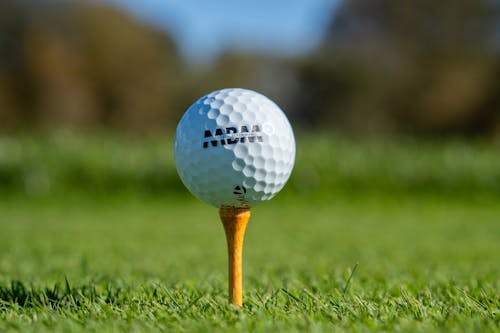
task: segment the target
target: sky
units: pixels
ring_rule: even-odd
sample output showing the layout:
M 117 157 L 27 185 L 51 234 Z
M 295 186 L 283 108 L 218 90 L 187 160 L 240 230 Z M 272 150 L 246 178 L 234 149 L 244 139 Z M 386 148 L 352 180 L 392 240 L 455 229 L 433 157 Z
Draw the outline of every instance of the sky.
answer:
M 142 20 L 167 31 L 173 36 L 186 59 L 191 62 L 209 62 L 226 49 L 230 48 L 274 54 L 283 56 L 304 54 L 318 46 L 334 9 L 339 0 L 235 0 L 231 1 L 215 0 L 102 0 L 116 5 L 127 10 Z

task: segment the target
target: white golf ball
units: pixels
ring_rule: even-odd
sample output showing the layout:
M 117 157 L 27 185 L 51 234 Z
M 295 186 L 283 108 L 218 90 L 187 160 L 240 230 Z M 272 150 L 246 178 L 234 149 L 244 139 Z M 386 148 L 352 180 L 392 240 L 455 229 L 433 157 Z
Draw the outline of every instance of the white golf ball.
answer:
M 231 88 L 212 92 L 196 101 L 185 113 L 177 126 L 174 150 L 177 170 L 182 181 L 192 194 L 203 201 L 217 207 L 252 207 L 275 196 L 283 188 L 291 173 L 295 158 L 295 142 L 293 132 L 289 122 L 282 110 L 268 98 L 254 91 L 236 88 Z

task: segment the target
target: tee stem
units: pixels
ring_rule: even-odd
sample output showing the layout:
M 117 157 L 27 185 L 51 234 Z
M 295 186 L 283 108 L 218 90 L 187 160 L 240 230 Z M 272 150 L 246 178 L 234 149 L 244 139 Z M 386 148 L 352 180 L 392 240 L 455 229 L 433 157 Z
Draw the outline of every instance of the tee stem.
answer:
M 250 217 L 250 209 L 246 208 L 222 207 L 219 211 L 220 218 L 223 224 L 226 236 L 228 252 L 228 275 L 229 279 L 228 283 L 229 289 L 229 303 L 233 304 L 240 307 L 242 306 L 242 257 L 243 243 L 246 227 Z

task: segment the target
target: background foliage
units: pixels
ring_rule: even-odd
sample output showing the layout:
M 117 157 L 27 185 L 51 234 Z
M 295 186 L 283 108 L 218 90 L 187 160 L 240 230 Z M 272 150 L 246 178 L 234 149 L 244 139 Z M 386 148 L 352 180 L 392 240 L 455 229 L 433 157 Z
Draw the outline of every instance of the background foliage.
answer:
M 406 134 L 422 136 L 451 135 L 482 136 L 490 137 L 498 135 L 500 125 L 500 67 L 498 27 L 499 9 L 497 2 L 467 0 L 438 2 L 424 1 L 410 4 L 392 0 L 363 1 L 345 0 L 332 13 L 328 31 L 320 48 L 301 58 L 280 58 L 254 53 L 228 50 L 214 62 L 201 66 L 190 66 L 183 61 L 171 37 L 138 21 L 116 8 L 95 2 L 69 1 L 60 2 L 7 0 L 0 3 L 0 129 L 5 131 L 64 128 L 80 129 L 111 128 L 141 133 L 168 128 L 172 129 L 186 108 L 202 94 L 222 87 L 239 86 L 255 89 L 276 100 L 289 114 L 297 127 L 343 131 L 357 135 L 385 135 Z

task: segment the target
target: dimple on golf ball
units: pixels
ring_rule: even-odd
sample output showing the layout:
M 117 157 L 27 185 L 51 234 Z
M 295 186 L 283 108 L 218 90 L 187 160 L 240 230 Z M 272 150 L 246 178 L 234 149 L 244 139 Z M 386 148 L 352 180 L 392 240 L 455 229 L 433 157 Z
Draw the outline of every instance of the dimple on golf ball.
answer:
M 215 91 L 200 98 L 185 112 L 176 129 L 174 152 L 177 170 L 182 181 L 192 194 L 203 201 L 217 207 L 252 207 L 275 196 L 283 188 L 291 173 L 295 158 L 295 142 L 293 132 L 289 122 L 282 110 L 268 98 L 254 91 L 237 88 L 231 88 Z

